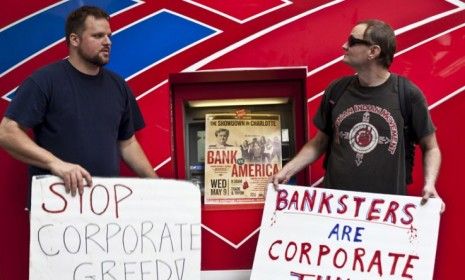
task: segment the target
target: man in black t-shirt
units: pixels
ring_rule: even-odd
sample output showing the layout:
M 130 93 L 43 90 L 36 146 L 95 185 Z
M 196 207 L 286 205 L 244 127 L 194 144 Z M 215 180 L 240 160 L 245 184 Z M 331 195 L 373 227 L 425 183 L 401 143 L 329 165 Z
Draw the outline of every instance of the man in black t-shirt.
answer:
M 342 47 L 345 52 L 343 61 L 354 69 L 357 73 L 345 89 L 337 102 L 333 106 L 329 116 L 325 104 L 328 95 L 335 83 L 331 84 L 326 91 L 319 109 L 314 118 L 314 123 L 318 130 L 316 134 L 282 170 L 273 176 L 272 180 L 274 185 L 288 182 L 292 176 L 316 160 L 327 151 L 330 151 L 327 161 L 326 172 L 323 182 L 323 187 L 368 192 L 394 194 L 406 194 L 406 173 L 404 135 L 404 121 L 400 108 L 397 83 L 397 76 L 389 72 L 396 46 L 395 35 L 391 27 L 385 23 L 377 20 L 368 20 L 359 23 L 354 27 L 347 41 Z M 409 90 L 404 94 L 410 94 L 412 113 L 412 130 L 423 153 L 424 171 L 423 204 L 431 197 L 439 197 L 435 187 L 441 160 L 441 156 L 435 133 L 435 128 L 431 120 L 425 99 L 421 91 L 409 81 Z M 446 208 L 443 203 L 442 212 Z
M 157 178 L 156 174 L 134 135 L 135 131 L 143 127 L 144 123 L 135 99 L 124 79 L 103 67 L 109 60 L 111 45 L 111 32 L 108 13 L 96 7 L 84 6 L 69 14 L 66 23 L 66 40 L 69 50 L 69 58 L 49 65 L 37 71 L 27 78 L 17 90 L 15 97 L 6 112 L 0 124 L 0 145 L 14 157 L 30 165 L 30 175 L 53 174 L 63 179 L 66 190 L 74 196 L 77 191 L 82 194 L 84 185 L 92 186 L 92 176 L 118 177 L 120 157 L 141 177 Z M 28 129 L 33 129 L 35 142 L 27 134 Z

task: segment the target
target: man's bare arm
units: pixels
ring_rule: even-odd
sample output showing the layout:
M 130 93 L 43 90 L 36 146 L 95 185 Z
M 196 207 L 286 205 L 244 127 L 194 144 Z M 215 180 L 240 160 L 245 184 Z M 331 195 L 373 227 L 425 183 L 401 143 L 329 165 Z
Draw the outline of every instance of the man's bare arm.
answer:
M 84 185 L 83 178 L 89 186 L 92 186 L 92 178 L 88 171 L 79 165 L 66 162 L 61 160 L 45 149 L 37 145 L 26 133 L 26 128 L 20 126 L 17 122 L 6 117 L 4 117 L 0 123 L 0 146 L 2 147 L 15 158 L 25 163 L 48 170 L 53 174 L 60 177 L 64 182 L 66 191 L 74 196 L 78 190 L 80 194 L 82 194 Z
M 437 142 L 435 133 L 434 133 L 422 138 L 420 141 L 420 146 L 422 150 L 423 156 L 424 185 L 422 195 L 422 204 L 425 204 L 430 197 L 435 197 L 440 198 L 437 191 L 435 186 L 436 182 L 439 172 L 441 161 L 441 155 L 439 147 Z M 445 205 L 443 201 L 441 209 L 443 213 L 445 209 Z
M 133 135 L 132 137 L 126 140 L 120 141 L 119 145 L 121 154 L 123 159 L 139 177 L 158 178 L 158 176 L 150 164 L 145 154 L 135 136 Z
M 319 130 L 316 135 L 312 139 L 306 143 L 296 156 L 289 162 L 276 174 L 272 178 L 272 182 L 276 188 L 280 183 L 287 183 L 291 177 L 310 164 L 317 160 L 326 150 L 329 141 L 329 137 Z

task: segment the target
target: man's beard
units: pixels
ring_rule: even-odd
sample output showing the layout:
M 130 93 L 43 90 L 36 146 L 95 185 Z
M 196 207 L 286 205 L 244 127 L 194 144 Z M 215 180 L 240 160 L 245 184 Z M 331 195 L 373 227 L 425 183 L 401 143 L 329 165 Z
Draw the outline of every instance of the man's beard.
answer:
M 84 54 L 80 48 L 78 48 L 78 53 L 82 59 L 96 66 L 100 67 L 106 65 L 109 61 L 109 59 L 105 59 L 100 56 L 100 52 L 93 56 L 91 56 Z

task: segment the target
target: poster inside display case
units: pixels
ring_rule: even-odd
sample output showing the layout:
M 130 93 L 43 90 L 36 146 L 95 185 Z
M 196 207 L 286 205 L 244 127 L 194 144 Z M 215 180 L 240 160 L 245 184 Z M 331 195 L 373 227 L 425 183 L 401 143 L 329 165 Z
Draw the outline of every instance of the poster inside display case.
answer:
M 263 204 L 265 197 L 265 188 L 270 177 L 281 169 L 282 165 L 281 136 L 281 127 L 280 116 L 276 114 L 247 114 L 239 110 L 234 114 L 206 114 L 205 119 L 205 182 L 204 180 L 205 190 L 204 200 L 205 204 L 221 204 L 225 205 L 250 204 Z

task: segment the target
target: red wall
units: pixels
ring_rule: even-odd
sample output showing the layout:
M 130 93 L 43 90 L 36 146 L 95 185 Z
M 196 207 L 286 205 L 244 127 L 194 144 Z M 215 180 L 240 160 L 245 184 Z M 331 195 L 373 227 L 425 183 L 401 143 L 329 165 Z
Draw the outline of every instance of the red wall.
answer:
M 340 62 L 341 47 L 355 22 L 369 18 L 379 18 L 391 24 L 398 34 L 398 53 L 391 70 L 407 76 L 423 89 L 431 108 L 431 113 L 437 128 L 437 134 L 443 155 L 443 163 L 437 186 L 448 210 L 442 215 L 434 279 L 456 279 L 461 273 L 461 252 L 465 251 L 464 241 L 465 229 L 462 216 L 465 211 L 465 204 L 460 201 L 465 194 L 460 177 L 465 150 L 462 145 L 465 135 L 461 121 L 465 116 L 464 80 L 465 74 L 465 13 L 462 9 L 465 5 L 459 1 L 421 0 L 403 1 L 399 0 L 383 1 L 357 0 L 340 2 L 298 0 L 283 6 L 281 1 L 229 1 L 223 6 L 218 6 L 217 1 L 197 1 L 222 12 L 222 14 L 178 0 L 164 1 L 148 0 L 144 3 L 113 16 L 111 20 L 113 32 L 161 9 L 167 9 L 218 29 L 220 33 L 198 44 L 189 47 L 140 72 L 128 81 L 136 96 L 147 124 L 146 128 L 137 135 L 151 162 L 162 177 L 174 177 L 174 164 L 170 157 L 172 153 L 169 92 L 166 81 L 169 73 L 209 69 L 246 67 L 308 66 L 307 108 L 310 121 L 319 103 L 318 95 L 332 79 L 352 71 Z M 4 151 L 0 151 L 0 224 L 0 279 L 27 279 L 28 255 L 28 216 L 25 210 L 27 174 L 26 166 L 12 159 Z M 66 56 L 65 43 L 59 43 L 29 59 L 7 73 L 0 74 L 0 96 L 7 94 L 34 70 L 41 66 Z M 3 3 L 0 19 L 0 32 L 4 32 L 10 24 L 44 8 L 58 1 L 9 0 Z M 218 264 L 208 259 L 202 264 L 205 269 L 250 268 L 257 235 L 255 233 L 239 250 L 250 257 L 238 262 L 234 260 L 234 255 Z M 223 236 L 237 245 L 259 226 L 259 212 L 250 217 L 238 212 L 231 214 L 231 221 L 241 220 L 242 226 Z M 419 195 L 422 185 L 421 158 L 418 154 L 415 166 L 415 182 L 410 188 L 409 194 Z M 224 229 L 231 230 L 230 221 L 226 223 L 221 218 L 210 215 L 207 222 L 209 227 L 221 235 Z M 212 249 L 223 245 L 225 250 L 235 250 L 221 243 L 211 232 L 202 231 L 204 245 L 210 243 Z M 311 184 L 324 174 L 319 162 L 311 167 Z M 4 112 L 9 102 L 0 98 L 0 113 Z M 311 136 L 315 130 L 309 120 L 308 132 Z M 19 32 L 16 36 L 29 36 Z M 11 55 L 5 51 L 2 56 Z

